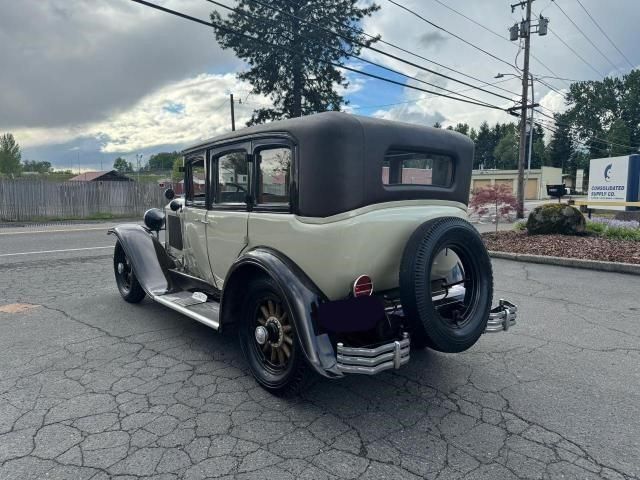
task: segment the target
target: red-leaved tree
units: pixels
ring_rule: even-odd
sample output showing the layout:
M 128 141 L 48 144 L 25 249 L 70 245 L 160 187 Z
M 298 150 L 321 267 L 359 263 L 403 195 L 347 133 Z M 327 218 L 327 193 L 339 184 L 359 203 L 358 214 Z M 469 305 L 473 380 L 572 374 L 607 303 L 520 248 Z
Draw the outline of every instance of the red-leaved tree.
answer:
M 498 230 L 499 218 L 507 218 L 517 210 L 517 201 L 508 185 L 500 183 L 493 185 L 476 189 L 473 193 L 469 206 L 472 211 L 480 216 L 495 212 L 495 217 L 496 233 Z

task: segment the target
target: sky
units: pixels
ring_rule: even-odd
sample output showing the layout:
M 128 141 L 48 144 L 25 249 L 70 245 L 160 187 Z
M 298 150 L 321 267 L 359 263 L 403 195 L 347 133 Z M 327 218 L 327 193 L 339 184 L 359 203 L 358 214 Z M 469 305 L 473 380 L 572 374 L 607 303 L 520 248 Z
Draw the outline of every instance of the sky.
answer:
M 79 170 L 110 169 L 115 158 L 123 156 L 133 163 L 159 151 L 179 150 L 192 143 L 230 130 L 229 93 L 236 97 L 236 125 L 242 126 L 249 118 L 253 109 L 269 103 L 269 99 L 251 93 L 251 85 L 238 80 L 236 75 L 247 66 L 230 51 L 218 47 L 211 29 L 126 0 L 0 0 L 0 133 L 12 132 L 23 150 L 23 160 L 50 161 L 55 168 Z M 514 74 L 518 43 L 508 41 L 508 27 L 519 21 L 524 13 L 518 8 L 512 13 L 509 0 L 395 0 L 451 33 L 439 30 L 387 0 L 375 0 L 381 9 L 362 23 L 364 30 L 424 58 L 419 58 L 378 43 L 378 47 L 438 72 L 477 86 L 499 81 L 491 91 L 515 100 L 521 87 L 515 75 L 494 79 L 497 73 Z M 535 81 L 535 100 L 550 112 L 565 109 L 562 93 L 571 82 L 548 77 L 576 80 L 592 80 L 621 75 L 640 65 L 640 31 L 635 24 L 640 15 L 639 0 L 579 0 L 627 59 L 605 38 L 576 0 L 534 0 L 533 12 L 549 18 L 552 32 L 545 36 L 532 35 L 531 72 L 556 90 Z M 398 86 L 346 71 L 350 85 L 341 92 L 350 103 L 344 109 L 351 113 L 429 125 L 437 121 L 445 126 L 465 122 L 477 128 L 483 121 L 491 123 L 515 120 L 501 110 L 475 106 L 411 89 L 411 85 L 433 90 L 425 81 L 454 91 L 467 90 L 467 86 L 371 51 L 363 51 L 362 57 L 416 78 L 411 80 L 357 60 L 347 60 L 347 66 L 400 81 Z M 207 20 L 215 6 L 205 0 L 154 0 L 158 4 Z M 503 108 L 513 106 L 513 101 L 471 89 L 463 94 Z M 234 0 L 221 0 L 230 7 L 236 4 Z M 473 47 L 485 49 L 497 59 Z M 522 53 L 516 63 L 522 67 Z

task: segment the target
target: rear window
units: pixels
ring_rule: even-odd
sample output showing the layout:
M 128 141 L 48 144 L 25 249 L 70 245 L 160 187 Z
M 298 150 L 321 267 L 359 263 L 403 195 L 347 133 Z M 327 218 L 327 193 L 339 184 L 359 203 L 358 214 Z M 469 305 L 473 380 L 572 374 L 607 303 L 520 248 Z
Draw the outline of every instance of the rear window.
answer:
M 451 156 L 426 152 L 413 151 L 408 149 L 392 149 L 387 152 L 383 161 L 382 174 L 382 184 L 387 185 L 419 185 L 448 187 L 452 184 L 453 168 L 453 160 Z

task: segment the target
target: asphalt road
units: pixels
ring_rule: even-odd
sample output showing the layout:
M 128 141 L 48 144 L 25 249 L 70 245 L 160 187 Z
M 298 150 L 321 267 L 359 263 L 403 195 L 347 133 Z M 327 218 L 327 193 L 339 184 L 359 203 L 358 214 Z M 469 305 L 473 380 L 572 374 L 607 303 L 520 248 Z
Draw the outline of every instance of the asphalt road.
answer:
M 640 478 L 640 277 L 494 260 L 496 293 L 521 305 L 519 324 L 507 333 L 484 336 L 468 353 L 450 355 L 414 350 L 411 362 L 400 370 L 372 377 L 352 376 L 339 381 L 319 380 L 299 398 L 283 401 L 264 392 L 251 379 L 232 332 L 221 335 L 149 301 L 130 306 L 120 299 L 114 284 L 110 260 L 113 239 L 104 235 L 106 226 L 94 225 L 43 229 L 101 228 L 94 230 L 35 233 L 39 229 L 0 230 L 0 479 L 103 479 L 120 475 L 124 478 L 198 479 L 220 477 L 285 479 L 289 478 L 508 479 L 518 478 L 617 479 Z M 37 252 L 97 247 L 110 248 L 44 253 Z

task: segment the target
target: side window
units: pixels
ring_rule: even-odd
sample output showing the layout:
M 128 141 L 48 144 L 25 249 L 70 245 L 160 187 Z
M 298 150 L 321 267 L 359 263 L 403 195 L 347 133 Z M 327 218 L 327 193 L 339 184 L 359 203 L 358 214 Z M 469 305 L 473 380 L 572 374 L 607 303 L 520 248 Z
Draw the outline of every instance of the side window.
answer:
M 247 194 L 249 193 L 250 177 L 250 170 L 245 150 L 226 153 L 217 157 L 218 169 L 218 173 L 215 204 L 232 204 L 245 203 Z
M 414 185 L 448 187 L 451 185 L 453 173 L 453 158 L 447 155 L 437 154 L 400 149 L 391 149 L 385 155 L 382 171 L 382 183 L 389 186 L 398 185 Z
M 256 202 L 258 205 L 271 206 L 285 206 L 289 204 L 289 192 L 290 184 L 292 152 L 290 147 L 286 146 L 267 146 L 256 151 L 256 156 L 258 177 L 257 182 Z
M 188 157 L 185 162 L 186 166 L 185 185 L 185 205 L 200 206 L 204 207 L 206 202 L 206 192 L 205 159 L 204 152 Z

